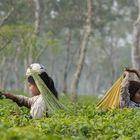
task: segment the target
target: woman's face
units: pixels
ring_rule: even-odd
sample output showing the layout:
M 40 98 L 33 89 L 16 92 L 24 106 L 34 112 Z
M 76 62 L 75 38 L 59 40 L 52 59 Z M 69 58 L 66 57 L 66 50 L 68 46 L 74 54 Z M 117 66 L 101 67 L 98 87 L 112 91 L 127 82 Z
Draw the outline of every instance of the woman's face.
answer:
M 40 93 L 37 87 L 35 87 L 37 86 L 29 83 L 28 82 L 28 86 L 30 93 L 31 91 L 31 96 L 36 96 L 40 94 Z
M 140 88 L 136 93 L 133 99 L 134 102 L 136 103 L 140 103 Z

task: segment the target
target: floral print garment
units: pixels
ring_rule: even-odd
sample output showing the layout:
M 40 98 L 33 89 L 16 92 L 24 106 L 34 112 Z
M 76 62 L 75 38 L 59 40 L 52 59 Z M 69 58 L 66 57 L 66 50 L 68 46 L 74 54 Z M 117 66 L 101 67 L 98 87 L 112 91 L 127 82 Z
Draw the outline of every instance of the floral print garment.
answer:
M 129 85 L 129 74 L 128 72 L 122 82 L 121 86 L 120 97 L 120 108 L 128 107 L 131 108 L 136 108 L 140 107 L 140 104 L 138 104 L 130 100 L 130 94 L 128 89 Z

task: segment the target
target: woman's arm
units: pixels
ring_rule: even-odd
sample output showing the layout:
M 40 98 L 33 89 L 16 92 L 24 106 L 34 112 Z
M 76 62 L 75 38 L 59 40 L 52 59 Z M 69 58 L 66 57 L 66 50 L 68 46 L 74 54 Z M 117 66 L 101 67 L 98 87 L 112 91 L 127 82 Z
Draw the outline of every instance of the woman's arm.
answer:
M 20 95 L 14 95 L 10 93 L 6 92 L 7 93 L 2 93 L 7 99 L 11 99 L 13 101 L 17 103 L 17 105 L 21 107 L 22 106 L 24 106 L 28 108 L 31 108 L 31 102 L 28 97 L 27 97 Z
M 125 70 L 128 72 L 135 73 L 139 79 L 140 77 L 140 71 L 133 68 L 126 68 Z
M 124 78 L 121 85 L 120 96 L 120 108 L 122 108 L 127 107 L 130 101 L 130 96 L 128 88 L 129 86 L 129 73 L 128 72 L 124 72 Z

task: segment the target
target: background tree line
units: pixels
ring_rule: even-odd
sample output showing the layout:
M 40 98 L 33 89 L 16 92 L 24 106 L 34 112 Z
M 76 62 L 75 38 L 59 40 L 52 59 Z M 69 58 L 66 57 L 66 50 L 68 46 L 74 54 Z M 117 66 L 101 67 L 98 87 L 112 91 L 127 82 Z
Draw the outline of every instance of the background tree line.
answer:
M 97 95 L 103 92 L 111 86 L 111 85 L 123 71 L 124 67 L 133 65 L 139 69 L 140 60 L 139 57 L 139 44 L 137 44 L 136 36 L 139 40 L 139 32 L 135 33 L 139 30 L 138 6 L 138 1 L 124 0 L 108 0 L 104 1 L 100 0 L 42 0 L 0 0 L 0 79 L 0 85 L 2 89 L 26 90 L 24 86 L 25 76 L 25 72 L 30 63 L 37 62 L 41 63 L 45 65 L 49 74 L 54 80 L 59 93 L 71 95 L 73 100 L 77 99 L 77 94 L 92 95 Z M 132 52 L 130 51 L 132 46 Z

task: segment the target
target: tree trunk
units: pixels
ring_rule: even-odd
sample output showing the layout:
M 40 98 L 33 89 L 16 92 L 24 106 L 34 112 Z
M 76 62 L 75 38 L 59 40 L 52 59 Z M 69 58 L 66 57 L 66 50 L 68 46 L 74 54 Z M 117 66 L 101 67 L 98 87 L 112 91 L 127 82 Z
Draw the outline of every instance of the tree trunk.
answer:
M 133 29 L 133 40 L 132 55 L 132 63 L 133 67 L 139 70 L 140 70 L 140 0 L 138 0 L 139 14 L 137 19 L 134 24 Z
M 32 38 L 34 43 L 35 40 L 36 42 L 36 38 L 39 34 L 40 30 L 40 21 L 41 17 L 40 8 L 40 4 L 39 0 L 33 0 L 35 8 L 34 13 L 35 18 L 34 27 L 34 33 Z M 34 50 L 33 46 L 34 47 L 32 44 L 32 42 L 29 47 L 28 64 L 29 63 L 30 65 L 33 61 L 33 56 L 34 54 L 33 53 L 33 48 Z
M 17 55 L 14 61 L 14 67 L 13 65 L 14 69 L 13 68 L 14 75 L 15 83 L 15 87 L 17 90 L 19 86 L 19 82 L 18 77 L 19 79 L 18 74 L 18 61 L 17 57 L 18 57 Z
M 28 63 L 26 58 L 24 58 L 24 72 L 26 75 L 26 70 L 28 66 Z M 24 86 L 24 92 L 28 92 L 27 85 L 25 81 Z
M 68 39 L 66 51 L 66 57 L 65 61 L 66 59 L 64 69 L 64 74 L 63 87 L 63 93 L 66 94 L 67 94 L 67 83 L 68 71 L 69 59 L 70 55 L 69 57 L 70 53 L 71 39 L 71 31 L 72 30 L 68 29 Z
M 95 80 L 94 88 L 94 92 L 96 95 L 100 85 L 99 82 L 100 84 L 101 75 L 99 74 L 97 74 Z
M 2 68 L 5 68 L 6 60 L 7 59 L 6 56 L 3 56 L 1 63 L 0 72 L 0 87 L 1 89 L 4 88 L 3 85 L 3 81 L 4 77 L 3 79 L 4 73 L 2 73 L 6 70 Z
M 82 40 L 80 48 L 81 48 L 80 55 L 78 62 L 77 68 L 75 73 L 74 75 L 74 79 L 73 79 L 71 87 L 72 91 L 72 98 L 71 96 L 72 102 L 76 102 L 77 100 L 77 90 L 79 81 L 81 74 L 84 64 L 84 62 L 86 54 L 88 44 L 89 38 L 91 31 L 91 24 L 92 8 L 92 0 L 87 0 L 87 16 L 86 25 L 84 29 L 84 31 L 83 40 Z
M 40 5 L 39 0 L 33 0 L 35 5 L 35 20 L 34 31 L 36 35 L 38 35 L 40 31 Z
M 40 15 L 41 17 L 40 12 L 40 4 L 39 0 L 33 0 L 35 8 L 34 13 L 35 18 L 34 27 L 34 34 L 32 34 L 30 43 L 28 44 L 29 46 L 28 45 L 29 49 L 27 54 L 27 58 L 24 59 L 24 69 L 26 74 L 26 70 L 29 65 L 33 63 L 33 55 L 34 57 L 33 50 L 34 48 L 32 47 L 34 47 L 32 41 L 34 42 L 35 40 L 36 42 L 36 38 L 39 34 L 40 30 Z M 29 90 L 26 88 L 26 84 L 24 84 L 24 92 L 26 92 Z
M 112 30 L 111 28 L 111 31 L 109 33 L 111 36 L 110 40 L 111 38 L 111 40 L 109 44 L 110 46 L 109 54 L 109 58 L 111 69 L 110 67 L 111 73 L 111 86 L 113 84 L 116 77 L 116 66 L 115 68 L 116 64 L 116 58 L 117 60 L 116 56 L 115 51 L 116 53 L 115 48 L 115 44 L 114 46 L 115 42 L 114 35 L 113 36 Z
M 11 66 L 14 59 L 15 58 L 10 59 L 12 58 L 8 58 L 6 62 L 6 65 L 3 71 L 2 76 L 2 81 L 1 86 L 4 90 L 5 89 L 8 81 L 7 78 L 8 80 L 9 72 L 11 75 L 10 71 L 11 73 Z M 10 89 L 12 87 L 11 83 L 10 85 Z
M 0 22 L 0 26 L 2 26 L 6 20 L 7 20 L 14 10 L 14 7 L 12 7 L 8 13 L 2 18 Z

